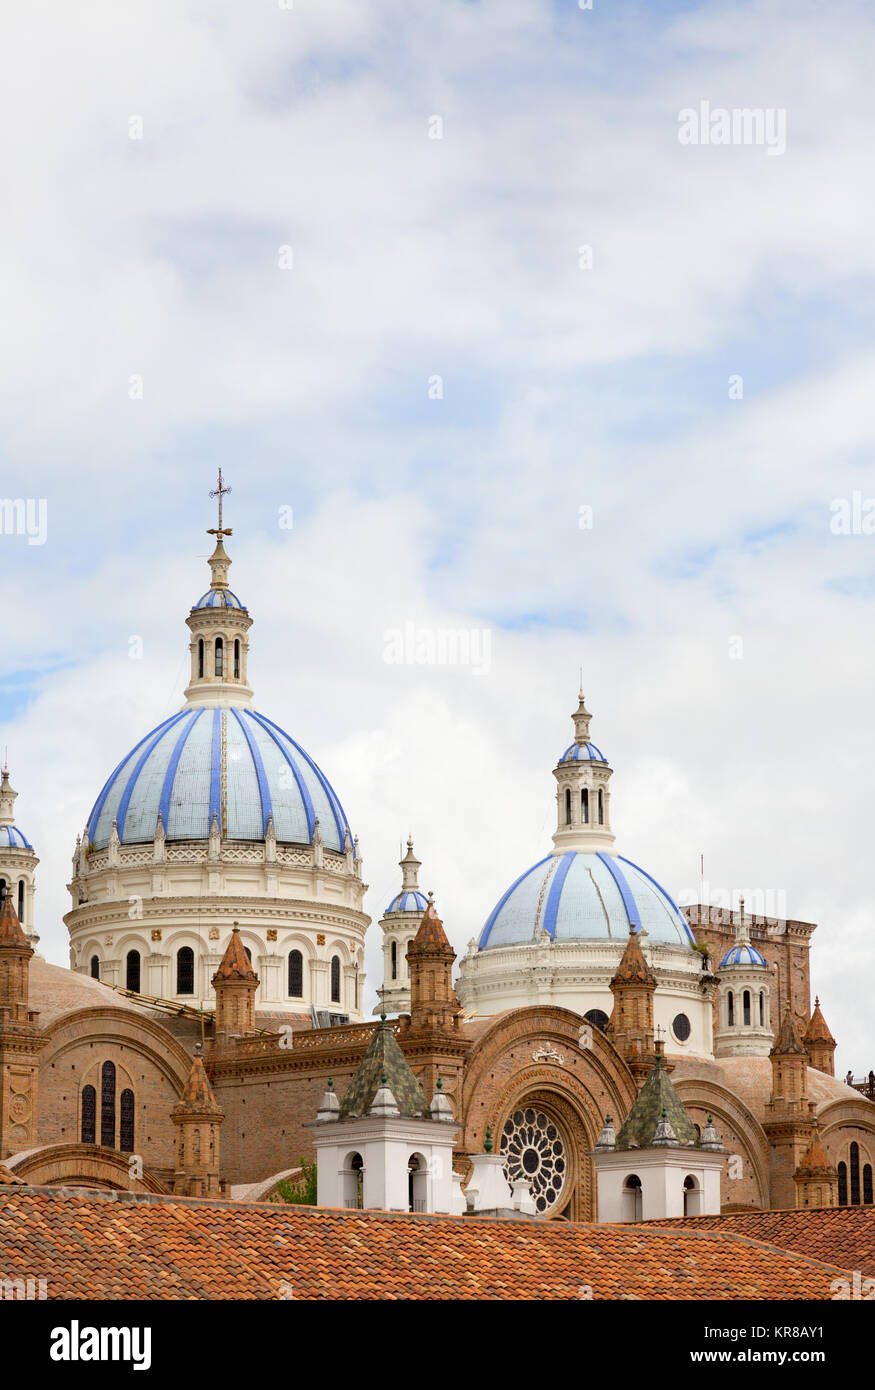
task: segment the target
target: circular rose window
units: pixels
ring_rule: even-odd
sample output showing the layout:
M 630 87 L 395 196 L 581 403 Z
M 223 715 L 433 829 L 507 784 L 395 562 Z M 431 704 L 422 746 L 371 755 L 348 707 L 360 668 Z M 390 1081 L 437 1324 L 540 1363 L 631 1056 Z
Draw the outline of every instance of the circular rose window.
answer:
M 500 1151 L 505 1160 L 505 1169 L 509 1182 L 521 1177 L 527 1178 L 539 1213 L 544 1213 L 555 1206 L 563 1191 L 567 1174 L 567 1144 L 557 1124 L 545 1112 L 533 1107 L 515 1110 L 504 1126 L 501 1138 Z

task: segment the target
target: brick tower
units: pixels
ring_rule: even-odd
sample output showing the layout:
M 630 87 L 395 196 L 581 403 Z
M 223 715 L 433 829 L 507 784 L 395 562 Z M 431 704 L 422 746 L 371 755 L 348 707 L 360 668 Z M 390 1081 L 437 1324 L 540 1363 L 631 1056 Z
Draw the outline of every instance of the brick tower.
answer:
M 815 1134 L 799 1165 L 793 1174 L 796 1191 L 796 1206 L 800 1208 L 810 1207 L 814 1208 L 833 1207 L 838 1205 L 838 1171 L 831 1163 L 822 1145 L 819 1135 Z
M 615 1006 L 605 1031 L 630 1068 L 638 1084 L 642 1083 L 649 1074 L 654 1062 L 654 1025 L 653 998 L 656 988 L 656 980 L 643 954 L 636 929 L 632 925 L 625 950 L 610 984 Z
M 12 893 L 7 891 L 0 906 L 0 1160 L 37 1144 L 38 1054 L 43 1042 L 37 1024 L 38 1014 L 29 1009 L 29 962 L 34 953 L 23 931 L 14 907 Z
M 225 1116 L 213 1093 L 198 1045 L 189 1077 L 179 1103 L 171 1112 L 176 1134 L 176 1165 L 173 1182 L 174 1193 L 186 1196 L 218 1195 L 222 1187 L 219 1175 L 219 1128 Z
M 836 1047 L 836 1042 L 826 1024 L 820 1008 L 819 1000 L 816 996 L 814 1010 L 803 1038 L 803 1043 L 805 1047 L 811 1067 L 828 1075 L 834 1076 L 834 1054 Z
M 217 1037 L 255 1033 L 255 995 L 259 980 L 253 969 L 239 934 L 239 927 L 235 924 L 225 953 L 212 981 L 216 996 L 215 1017 L 215 1029 Z
M 796 1206 L 798 1191 L 794 1178 L 815 1138 L 814 1103 L 808 1100 L 807 1082 L 808 1054 L 800 1038 L 788 1000 L 781 1025 L 770 1055 L 772 1067 L 772 1092 L 763 1125 L 769 1139 L 770 1203 L 774 1209 L 790 1209 Z

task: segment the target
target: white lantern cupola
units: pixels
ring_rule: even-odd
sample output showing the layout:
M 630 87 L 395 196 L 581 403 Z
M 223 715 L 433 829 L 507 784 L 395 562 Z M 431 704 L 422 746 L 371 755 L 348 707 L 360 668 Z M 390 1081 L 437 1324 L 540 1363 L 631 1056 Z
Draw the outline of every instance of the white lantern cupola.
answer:
M 714 1052 L 717 1057 L 768 1056 L 774 1041 L 770 1015 L 770 967 L 758 949 L 752 944 L 742 898 L 734 943 L 718 965 L 720 981 L 718 989 L 718 1024 L 714 1042 Z
M 245 604 L 230 590 L 228 575 L 231 560 L 224 548 L 224 537 L 232 534 L 231 528 L 224 528 L 222 520 L 222 499 L 231 489 L 224 487 L 220 469 L 217 489 L 211 495 L 218 497 L 218 525 L 206 533 L 216 537 L 215 548 L 208 562 L 211 573 L 210 586 L 193 607 L 186 621 L 191 633 L 190 645 L 191 675 L 185 694 L 187 706 L 228 707 L 250 705 L 253 693 L 248 683 L 247 670 L 249 645 L 248 634 L 252 621 Z
M 603 753 L 590 739 L 591 713 L 587 710 L 582 689 L 577 710 L 572 715 L 575 734 L 573 743 L 565 750 L 554 770 L 557 786 L 557 829 L 552 840 L 557 851 L 612 852 L 615 838 L 610 827 L 610 800 L 609 781 L 613 773 Z
M 15 823 L 14 806 L 18 793 L 11 785 L 8 767 L 4 765 L 0 779 L 0 902 L 10 893 L 18 919 L 31 947 L 35 949 L 39 939 L 34 927 L 35 872 L 39 860 L 25 834 Z

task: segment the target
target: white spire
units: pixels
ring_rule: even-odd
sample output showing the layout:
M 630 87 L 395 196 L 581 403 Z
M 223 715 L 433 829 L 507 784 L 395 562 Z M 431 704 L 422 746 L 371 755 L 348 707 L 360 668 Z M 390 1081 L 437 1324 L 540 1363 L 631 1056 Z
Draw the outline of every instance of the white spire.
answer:
M 4 764 L 0 781 L 0 826 L 10 826 L 14 824 L 14 803 L 17 798 L 18 794 L 10 785 L 8 766 Z
M 222 524 L 222 500 L 231 489 L 225 486 L 219 469 L 218 487 L 209 494 L 218 498 L 218 526 L 208 530 L 208 534 L 216 537 L 216 545 L 208 561 L 211 575 L 209 590 L 191 611 L 186 621 L 192 635 L 189 645 L 191 660 L 191 677 L 185 692 L 187 706 L 245 706 L 251 704 L 252 692 L 247 680 L 248 634 L 253 619 L 229 588 L 228 575 L 231 560 L 224 548 L 223 538 L 232 534 L 231 528 Z
M 402 891 L 408 890 L 415 891 L 419 889 L 418 874 L 421 864 L 414 852 L 412 834 L 407 839 L 407 854 L 398 862 L 402 872 Z

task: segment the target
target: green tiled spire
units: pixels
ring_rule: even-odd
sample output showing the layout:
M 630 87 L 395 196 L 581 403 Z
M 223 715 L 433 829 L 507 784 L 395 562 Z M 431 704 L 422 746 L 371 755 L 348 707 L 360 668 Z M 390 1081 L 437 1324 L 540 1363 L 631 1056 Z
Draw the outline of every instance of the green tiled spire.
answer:
M 375 1096 L 381 1085 L 388 1085 L 402 1117 L 431 1119 L 429 1105 L 415 1076 L 397 1042 L 391 1027 L 383 1021 L 377 1028 L 365 1053 L 351 1081 L 340 1107 L 340 1119 L 367 1116 Z
M 658 1125 L 664 1116 L 668 1121 L 680 1146 L 698 1145 L 697 1133 L 664 1067 L 662 1057 L 658 1056 L 654 1065 L 617 1136 L 616 1146 L 618 1150 L 634 1148 L 652 1148 Z

